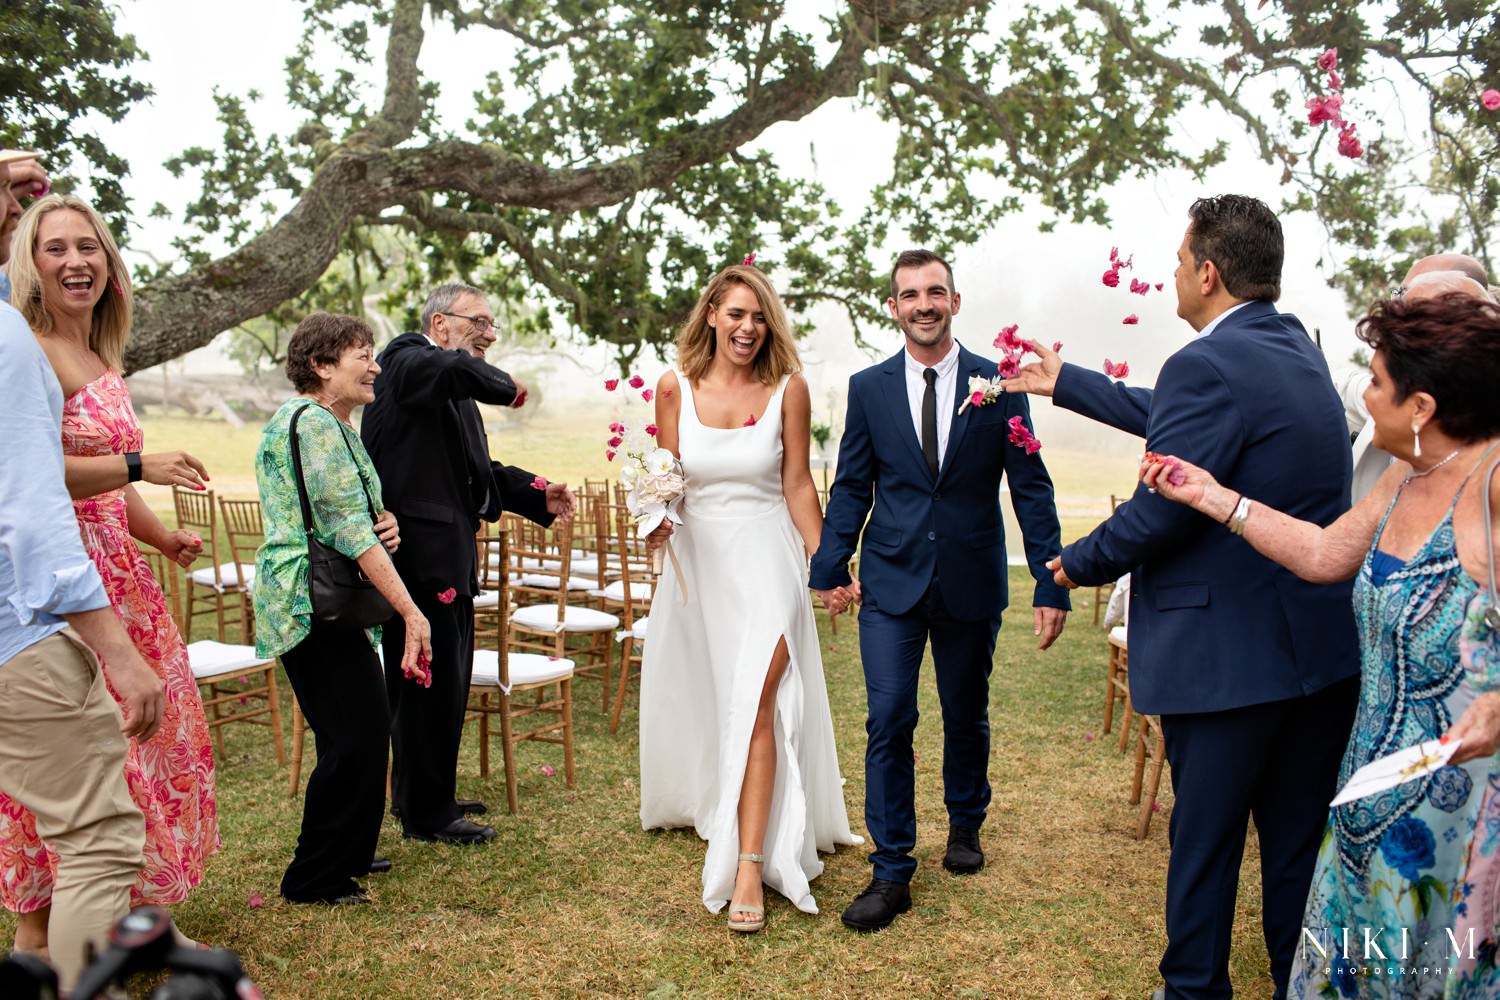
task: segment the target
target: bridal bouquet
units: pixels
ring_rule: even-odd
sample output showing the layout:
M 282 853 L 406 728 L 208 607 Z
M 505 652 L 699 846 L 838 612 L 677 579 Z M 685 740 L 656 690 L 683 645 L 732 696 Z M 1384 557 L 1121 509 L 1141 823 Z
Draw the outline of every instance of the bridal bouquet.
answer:
M 645 538 L 666 520 L 679 525 L 682 521 L 678 511 L 685 493 L 686 482 L 680 463 L 668 449 L 653 446 L 657 428 L 652 423 L 636 431 L 617 421 L 610 425 L 611 436 L 606 454 L 610 461 L 621 460 L 619 482 L 626 493 L 626 507 L 634 521 L 638 537 Z M 682 571 L 669 538 L 664 546 L 682 583 Z M 653 552 L 653 572 L 662 572 L 662 548 Z M 686 600 L 686 585 L 681 589 Z

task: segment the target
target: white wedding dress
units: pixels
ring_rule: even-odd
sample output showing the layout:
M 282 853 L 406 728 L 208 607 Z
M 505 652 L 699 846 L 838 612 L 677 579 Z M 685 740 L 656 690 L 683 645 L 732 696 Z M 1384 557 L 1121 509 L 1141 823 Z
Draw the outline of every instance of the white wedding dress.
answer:
M 808 914 L 818 912 L 808 884 L 824 870 L 818 852 L 863 842 L 849 830 L 818 640 L 806 579 L 804 547 L 784 499 L 781 482 L 783 377 L 762 417 L 752 426 L 731 429 L 707 428 L 698 421 L 690 381 L 678 371 L 681 400 L 678 441 L 687 488 L 672 544 L 681 566 L 682 580 L 668 559 L 653 603 L 642 673 L 640 721 L 641 818 L 644 829 L 692 826 L 708 843 L 702 876 L 704 905 L 716 913 L 731 899 L 739 855 L 737 807 L 760 695 L 777 641 L 785 635 L 791 659 L 776 694 L 776 773 L 763 852 L 763 881 Z

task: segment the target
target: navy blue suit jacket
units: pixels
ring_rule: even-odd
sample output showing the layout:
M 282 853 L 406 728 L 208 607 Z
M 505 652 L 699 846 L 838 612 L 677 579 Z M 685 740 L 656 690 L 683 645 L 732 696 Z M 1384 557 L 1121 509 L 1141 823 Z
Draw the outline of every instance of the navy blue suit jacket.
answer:
M 1151 715 L 1217 711 L 1303 696 L 1358 673 L 1359 663 L 1349 584 L 1312 584 L 1271 562 L 1210 518 L 1139 487 L 1100 527 L 1062 552 L 1065 571 L 1079 585 L 1101 584 L 1133 570 L 1129 624 L 1131 697 L 1137 710 Z M 1053 390 L 1056 404 L 1147 439 L 1148 450 L 1179 456 L 1209 471 L 1222 485 L 1295 517 L 1327 526 L 1348 508 L 1351 456 L 1342 406 L 1333 389 L 1326 362 L 1297 319 L 1260 300 L 1242 306 L 1210 333 L 1177 351 L 1163 366 L 1154 391 L 1130 387 L 1074 365 L 1065 365 Z
M 1001 476 L 1006 475 L 1036 586 L 1034 605 L 1068 609 L 1067 591 L 1055 585 L 1044 563 L 1060 551 L 1060 532 L 1051 480 L 1039 453 L 1030 455 L 1008 441 L 1008 419 L 1019 414 L 1030 429 L 1027 398 L 1012 394 L 952 417 L 947 445 L 936 481 L 928 470 L 910 413 L 902 353 L 853 375 L 849 384 L 846 421 L 819 549 L 810 565 L 810 586 L 819 591 L 849 584 L 848 564 L 863 531 L 860 577 L 864 602 L 889 614 L 902 614 L 913 608 L 926 592 L 936 571 L 944 603 L 956 619 L 974 621 L 998 617 L 1008 602 L 1004 529 L 999 503 Z M 955 409 L 971 375 L 994 376 L 996 364 L 959 347 Z

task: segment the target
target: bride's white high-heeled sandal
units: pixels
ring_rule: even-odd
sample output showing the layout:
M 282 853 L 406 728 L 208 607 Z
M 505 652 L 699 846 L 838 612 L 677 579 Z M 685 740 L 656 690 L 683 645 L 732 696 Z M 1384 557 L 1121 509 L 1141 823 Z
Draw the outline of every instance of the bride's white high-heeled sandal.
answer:
M 728 910 L 728 926 L 730 930 L 742 933 L 752 933 L 761 930 L 765 924 L 763 907 L 758 907 L 747 904 L 731 904 Z M 764 854 L 747 852 L 738 854 L 738 860 L 759 864 L 764 864 Z M 733 919 L 736 913 L 748 914 L 756 918 L 752 920 L 738 920 Z

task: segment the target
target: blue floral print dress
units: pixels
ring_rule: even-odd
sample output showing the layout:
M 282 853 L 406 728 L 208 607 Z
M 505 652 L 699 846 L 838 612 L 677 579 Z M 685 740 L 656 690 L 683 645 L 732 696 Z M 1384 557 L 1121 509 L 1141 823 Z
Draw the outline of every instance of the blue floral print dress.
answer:
M 1443 768 L 1433 774 L 1331 809 L 1318 857 L 1288 991 L 1290 998 L 1500 998 L 1500 975 L 1495 966 L 1497 901 L 1500 893 L 1500 790 L 1497 755 Z M 1453 514 L 1462 485 L 1441 522 L 1414 558 L 1404 563 L 1377 548 L 1400 491 L 1383 517 L 1355 584 L 1354 601 L 1362 649 L 1362 688 L 1356 721 L 1341 769 L 1340 786 L 1363 764 L 1441 735 L 1458 720 L 1476 695 L 1500 688 L 1500 637 L 1483 620 L 1491 599 L 1462 568 L 1454 542 Z

